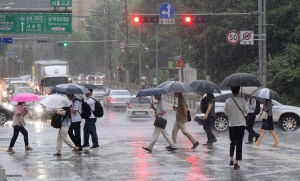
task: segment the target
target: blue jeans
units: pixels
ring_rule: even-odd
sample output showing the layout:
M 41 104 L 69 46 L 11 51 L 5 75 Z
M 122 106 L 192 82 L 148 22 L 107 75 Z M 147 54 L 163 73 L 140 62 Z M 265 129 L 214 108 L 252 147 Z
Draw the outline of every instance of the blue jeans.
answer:
M 84 145 L 89 145 L 89 136 L 90 134 L 92 138 L 93 146 L 99 146 L 98 142 L 98 138 L 96 129 L 96 125 L 95 124 L 97 120 L 97 118 L 89 118 L 91 119 L 86 119 L 83 130 L 84 132 Z

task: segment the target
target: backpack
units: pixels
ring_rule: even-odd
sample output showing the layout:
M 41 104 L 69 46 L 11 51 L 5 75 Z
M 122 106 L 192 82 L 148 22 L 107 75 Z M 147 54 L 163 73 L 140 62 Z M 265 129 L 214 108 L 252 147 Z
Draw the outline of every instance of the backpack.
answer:
M 84 101 L 78 100 L 80 99 L 76 99 L 72 102 L 75 102 L 76 100 L 80 101 L 82 106 L 82 109 L 81 114 L 78 110 L 79 115 L 80 113 L 81 118 L 85 119 L 89 119 L 91 115 L 91 109 L 89 105 L 89 104 Z
M 259 114 L 261 110 L 260 103 L 257 99 L 255 99 L 256 101 L 256 106 L 254 112 L 255 115 L 258 115 Z M 249 100 L 250 104 L 251 106 L 251 99 L 254 97 L 250 97 L 250 102 Z
M 200 110 L 202 113 L 206 113 L 208 107 L 207 96 L 203 97 L 200 101 Z
M 51 126 L 55 128 L 61 128 L 62 120 L 63 120 L 66 118 L 67 114 L 64 115 L 63 119 L 62 119 L 62 115 L 60 115 L 56 113 L 53 115 L 52 114 L 51 121 Z
M 93 113 L 95 117 L 99 117 L 99 118 L 103 117 L 104 113 L 103 107 L 99 101 L 91 97 L 94 101 L 95 103 L 95 111 L 94 109 Z

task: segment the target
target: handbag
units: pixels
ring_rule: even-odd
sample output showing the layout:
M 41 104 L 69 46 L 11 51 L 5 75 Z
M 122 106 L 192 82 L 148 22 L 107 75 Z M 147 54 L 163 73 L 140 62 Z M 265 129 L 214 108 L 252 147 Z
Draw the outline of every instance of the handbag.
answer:
M 267 119 L 268 117 L 268 112 L 263 110 L 259 117 L 262 119 Z
M 167 120 L 161 117 L 156 117 L 154 124 L 154 126 L 158 127 L 159 128 L 165 129 L 167 124 Z
M 186 103 L 187 113 L 187 119 L 189 123 L 191 120 L 191 115 L 187 105 Z
M 23 118 L 20 122 L 20 127 L 24 127 L 26 124 L 25 120 Z

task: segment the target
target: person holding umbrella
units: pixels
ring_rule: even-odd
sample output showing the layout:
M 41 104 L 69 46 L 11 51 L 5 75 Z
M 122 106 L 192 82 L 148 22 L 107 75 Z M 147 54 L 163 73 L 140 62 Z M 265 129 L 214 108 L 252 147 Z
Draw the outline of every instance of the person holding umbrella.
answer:
M 212 93 L 208 93 L 206 94 L 208 106 L 204 116 L 204 121 L 203 128 L 205 131 L 207 135 L 207 142 L 202 146 L 206 146 L 213 145 L 214 142 L 217 142 L 217 140 L 215 136 L 212 132 L 211 129 L 212 125 L 210 125 L 214 122 L 216 114 L 215 113 L 215 98 L 213 94 Z
M 155 126 L 154 129 L 152 136 L 152 138 L 150 144 L 146 147 L 142 147 L 143 149 L 148 151 L 151 153 L 154 146 L 160 134 L 160 132 L 169 144 L 171 146 L 165 147 L 169 150 L 167 151 L 173 151 L 177 149 L 176 145 L 172 140 L 166 130 L 166 129 Z M 154 111 L 155 109 L 155 117 L 159 117 L 165 119 L 166 121 L 166 107 L 164 102 L 160 95 L 156 95 L 153 97 L 158 100 L 156 109 L 153 104 L 152 102 L 150 109 L 151 107 Z
M 27 114 L 28 110 L 23 107 L 23 104 L 25 104 L 25 102 L 18 102 L 18 103 L 15 109 L 13 119 L 13 130 L 14 128 L 13 136 L 10 143 L 9 147 L 7 151 L 8 152 L 12 154 L 16 153 L 15 152 L 12 148 L 13 148 L 20 132 L 23 134 L 25 146 L 25 151 L 29 151 L 33 150 L 33 148 L 29 146 L 28 137 L 28 133 L 24 126 L 24 125 L 21 124 L 22 121 L 24 121 L 24 116 Z
M 260 132 L 260 136 L 258 140 L 255 144 L 257 146 L 259 146 L 264 136 L 264 132 L 265 130 L 269 130 L 269 131 L 273 137 L 275 142 L 274 145 L 275 146 L 276 146 L 280 143 L 279 142 L 278 138 L 274 130 L 273 122 L 272 111 L 272 103 L 271 99 L 265 99 L 264 97 L 263 101 L 264 105 L 263 106 L 263 110 L 268 112 L 268 118 L 263 120 L 262 122 L 262 126 Z
M 246 126 L 246 120 L 245 115 L 249 114 L 248 113 L 248 108 L 245 99 L 241 97 L 238 97 L 239 93 L 240 87 L 231 87 L 231 89 L 233 96 L 232 98 L 228 98 L 225 102 L 224 113 L 228 116 L 229 124 L 229 137 L 231 142 L 230 143 L 230 162 L 229 166 L 230 166 L 234 165 L 234 169 L 239 169 L 238 161 L 243 159 L 242 158 L 242 149 L 244 133 Z M 233 158 L 234 152 L 236 148 L 236 159 L 234 164 Z
M 187 105 L 182 93 L 178 92 L 176 92 L 175 91 L 174 96 L 178 98 L 178 104 L 176 107 L 174 104 L 173 109 L 174 111 L 178 111 L 176 113 L 176 120 L 174 123 L 173 129 L 172 132 L 172 139 L 175 144 L 176 144 L 176 140 L 178 131 L 181 130 L 184 135 L 191 141 L 193 145 L 191 148 L 191 149 L 195 149 L 199 144 L 199 142 L 195 140 L 193 136 L 188 132 L 186 128 L 185 123 L 188 122 L 187 117 Z
M 61 108 L 57 111 L 57 114 L 62 115 L 62 120 L 61 127 L 59 130 L 56 143 L 57 147 L 56 145 L 57 152 L 52 156 L 60 156 L 63 154 L 61 153 L 62 147 L 62 142 L 66 143 L 69 147 L 75 149 L 73 150 L 78 151 L 80 147 L 76 147 L 74 143 L 69 139 L 68 134 L 68 130 L 71 120 L 71 113 L 70 109 L 71 109 L 67 104 L 69 103 L 63 103 Z

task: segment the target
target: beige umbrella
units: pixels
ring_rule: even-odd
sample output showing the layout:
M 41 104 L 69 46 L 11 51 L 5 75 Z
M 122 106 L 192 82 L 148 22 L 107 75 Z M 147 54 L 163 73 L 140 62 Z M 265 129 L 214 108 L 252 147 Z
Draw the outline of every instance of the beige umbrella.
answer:
M 241 87 L 241 92 L 245 94 L 250 94 L 248 95 L 252 94 L 253 91 L 259 88 L 255 87 Z

